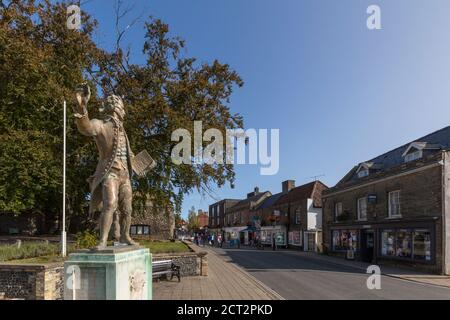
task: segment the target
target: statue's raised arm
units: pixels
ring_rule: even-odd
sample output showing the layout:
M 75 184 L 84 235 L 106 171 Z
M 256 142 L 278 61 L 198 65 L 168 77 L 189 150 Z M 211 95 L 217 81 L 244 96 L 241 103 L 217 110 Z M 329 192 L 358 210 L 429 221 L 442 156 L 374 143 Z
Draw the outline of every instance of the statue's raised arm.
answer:
M 76 98 L 78 105 L 74 109 L 74 115 L 76 119 L 76 124 L 81 134 L 88 136 L 95 136 L 98 132 L 100 123 L 95 119 L 91 121 L 88 116 L 87 105 L 91 95 L 89 86 L 87 84 L 83 84 L 77 88 L 76 93 Z

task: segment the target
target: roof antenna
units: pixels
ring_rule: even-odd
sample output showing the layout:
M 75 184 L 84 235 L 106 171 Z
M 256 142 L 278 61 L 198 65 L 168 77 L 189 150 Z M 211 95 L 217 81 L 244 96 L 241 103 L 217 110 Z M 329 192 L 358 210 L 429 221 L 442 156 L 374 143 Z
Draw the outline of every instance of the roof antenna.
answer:
M 312 177 L 307 177 L 307 179 L 314 179 L 314 181 L 318 181 L 318 178 L 323 177 L 326 175 L 324 174 L 318 174 L 320 175 L 310 176 Z

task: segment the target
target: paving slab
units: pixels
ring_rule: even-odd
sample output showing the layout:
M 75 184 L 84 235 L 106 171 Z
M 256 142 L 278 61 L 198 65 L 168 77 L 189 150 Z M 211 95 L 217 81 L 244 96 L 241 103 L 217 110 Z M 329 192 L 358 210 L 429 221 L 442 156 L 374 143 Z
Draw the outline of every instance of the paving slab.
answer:
M 201 249 L 207 252 L 208 266 L 208 276 L 196 276 L 182 277 L 180 282 L 175 280 L 171 281 L 161 281 L 153 283 L 153 299 L 156 300 L 251 300 L 283 300 L 281 296 L 228 259 L 214 251 L 206 247 Z

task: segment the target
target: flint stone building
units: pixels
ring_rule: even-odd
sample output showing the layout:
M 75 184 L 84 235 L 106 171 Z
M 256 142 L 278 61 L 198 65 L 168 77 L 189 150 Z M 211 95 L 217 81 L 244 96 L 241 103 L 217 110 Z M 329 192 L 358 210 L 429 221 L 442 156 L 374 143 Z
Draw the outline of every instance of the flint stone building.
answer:
M 450 126 L 397 148 L 356 166 L 346 174 L 336 186 L 324 191 L 322 195 L 324 212 L 323 241 L 324 247 L 329 254 L 345 256 L 372 263 L 408 266 L 435 273 L 450 274 Z
M 144 209 L 138 208 L 133 212 L 132 219 L 132 224 L 130 229 L 130 233 L 133 238 L 141 239 L 162 240 L 170 239 L 174 237 L 175 229 L 175 217 L 172 205 L 168 205 L 163 208 L 156 208 L 153 204 L 151 200 L 148 200 Z

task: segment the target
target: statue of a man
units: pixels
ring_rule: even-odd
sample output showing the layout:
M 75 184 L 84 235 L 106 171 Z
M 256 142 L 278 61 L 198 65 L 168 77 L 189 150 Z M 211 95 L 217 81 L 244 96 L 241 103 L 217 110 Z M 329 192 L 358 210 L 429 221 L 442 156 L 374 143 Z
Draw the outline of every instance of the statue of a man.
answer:
M 99 161 L 94 175 L 89 178 L 91 197 L 89 210 L 91 215 L 101 208 L 101 214 L 99 223 L 100 239 L 97 249 L 102 249 L 106 247 L 109 233 L 116 210 L 120 216 L 120 242 L 129 245 L 138 244 L 131 239 L 130 234 L 132 207 L 132 190 L 131 183 L 132 167 L 131 160 L 134 156 L 131 150 L 127 136 L 123 126 L 125 114 L 125 109 L 122 99 L 118 96 L 112 95 L 107 98 L 107 104 L 103 110 L 106 116 L 102 119 L 88 119 L 87 104 L 90 98 L 90 89 L 88 85 L 84 85 L 77 90 L 76 95 L 78 105 L 74 112 L 77 127 L 81 134 L 94 138 L 99 152 Z

